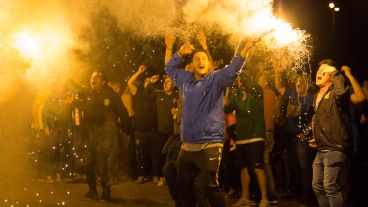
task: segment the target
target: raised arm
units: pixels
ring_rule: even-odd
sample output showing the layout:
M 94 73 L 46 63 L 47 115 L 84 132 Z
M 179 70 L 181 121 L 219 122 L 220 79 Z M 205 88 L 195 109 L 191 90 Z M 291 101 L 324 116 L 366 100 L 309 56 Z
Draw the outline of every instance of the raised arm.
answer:
M 207 54 L 210 62 L 212 66 L 213 64 L 213 59 L 210 52 L 208 48 L 207 39 L 207 38 L 204 32 L 201 32 L 197 34 L 197 37 L 196 37 L 203 50 L 206 51 Z
M 179 88 L 180 88 L 184 80 L 188 79 L 188 78 L 192 77 L 192 73 L 184 71 L 182 64 L 182 56 L 185 56 L 191 54 L 194 50 L 195 48 L 188 42 L 182 45 L 177 53 L 174 54 L 170 60 L 166 65 L 165 70 L 166 72 L 175 83 L 175 85 Z
M 239 53 L 242 58 L 246 59 L 248 56 L 250 51 L 255 45 L 257 43 L 261 40 L 257 38 L 258 39 L 251 40 L 246 42 L 242 48 L 241 47 L 240 53 Z
M 246 42 L 240 51 L 240 55 L 244 58 L 247 58 L 250 51 L 256 44 L 262 40 L 262 38 L 268 35 L 274 31 L 274 29 L 270 29 L 272 30 L 268 30 L 261 34 L 257 37 L 250 40 Z
M 235 56 L 235 57 L 229 65 L 220 70 L 214 72 L 217 80 L 218 80 L 221 87 L 225 88 L 231 85 L 239 74 L 240 74 L 245 62 L 246 57 L 247 58 L 250 51 L 260 39 L 258 37 L 257 39 L 245 42 L 241 48 L 240 53 Z
M 156 95 L 157 84 L 159 79 L 159 75 L 154 75 L 149 78 L 149 83 L 146 88 L 143 89 L 143 94 L 144 92 L 145 96 L 152 98 Z
M 132 132 L 132 127 L 128 112 L 120 98 L 116 93 L 113 93 L 111 96 L 111 105 L 114 111 L 119 118 L 120 118 L 122 130 L 126 133 L 129 134 Z
M 364 80 L 366 81 L 363 81 L 362 88 L 363 92 L 365 95 L 365 100 L 368 100 L 368 80 Z
M 168 63 L 172 56 L 173 52 L 173 46 L 175 42 L 176 37 L 170 34 L 166 34 L 165 37 L 165 43 L 166 47 L 165 54 L 165 66 Z
M 353 104 L 357 104 L 363 102 L 365 99 L 365 95 L 362 89 L 359 84 L 356 80 L 354 76 L 351 73 L 351 69 L 347 66 L 342 66 L 341 71 L 345 73 L 345 75 L 349 80 L 351 84 L 353 89 L 353 93 L 350 97 L 350 99 Z
M 341 73 L 334 67 L 330 67 L 323 72 L 328 73 L 332 74 L 331 75 L 331 81 L 333 86 L 332 93 L 338 98 L 339 98 L 346 94 L 348 91 L 347 87 L 345 85 L 345 79 Z
M 275 72 L 275 87 L 278 92 L 282 95 L 285 93 L 285 88 L 283 84 L 282 83 L 281 76 L 281 72 L 278 67 L 277 69 L 276 67 Z
M 143 65 L 140 65 L 136 73 L 133 74 L 128 81 L 127 84 L 131 94 L 134 96 L 136 95 L 137 91 L 137 85 L 136 87 L 135 82 L 139 76 L 147 70 L 147 66 Z

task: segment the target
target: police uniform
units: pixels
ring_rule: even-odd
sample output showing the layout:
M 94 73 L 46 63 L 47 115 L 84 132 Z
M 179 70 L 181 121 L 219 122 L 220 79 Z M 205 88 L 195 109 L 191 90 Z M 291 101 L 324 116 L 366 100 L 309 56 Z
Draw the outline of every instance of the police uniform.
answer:
M 92 91 L 87 95 L 86 102 L 86 110 L 85 119 L 89 137 L 87 144 L 89 155 L 86 162 L 87 162 L 86 170 L 87 182 L 89 186 L 89 192 L 96 193 L 96 173 L 100 176 L 102 188 L 103 188 L 102 199 L 106 200 L 110 200 L 110 186 L 111 188 L 110 176 L 111 170 L 114 163 L 112 151 L 117 144 L 118 134 L 118 128 L 117 121 L 120 120 L 120 125 L 127 134 L 131 131 L 131 126 L 127 111 L 123 105 L 118 95 L 111 89 L 107 87 L 103 87 L 99 92 Z

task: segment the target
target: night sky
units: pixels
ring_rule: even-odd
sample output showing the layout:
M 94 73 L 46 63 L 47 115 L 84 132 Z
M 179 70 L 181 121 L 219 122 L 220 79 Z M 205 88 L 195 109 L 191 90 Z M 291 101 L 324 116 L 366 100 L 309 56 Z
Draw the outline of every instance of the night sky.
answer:
M 335 13 L 335 31 L 332 30 L 332 9 L 328 8 L 329 0 L 276 0 L 275 2 L 277 15 L 281 17 L 295 26 L 308 31 L 313 37 L 314 46 L 312 64 L 312 68 L 315 73 L 316 67 L 316 63 L 322 59 L 329 58 L 337 61 L 338 65 L 347 65 L 351 67 L 353 73 L 359 80 L 368 79 L 368 60 L 367 56 L 368 44 L 368 36 L 366 32 L 368 29 L 368 1 L 360 0 L 347 0 L 333 1 L 340 8 L 339 12 Z

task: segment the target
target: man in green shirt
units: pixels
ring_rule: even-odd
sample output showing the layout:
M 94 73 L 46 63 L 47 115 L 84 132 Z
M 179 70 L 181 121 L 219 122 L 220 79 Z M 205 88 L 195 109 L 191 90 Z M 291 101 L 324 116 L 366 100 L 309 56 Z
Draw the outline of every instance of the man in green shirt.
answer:
M 241 171 L 242 196 L 234 206 L 250 206 L 249 193 L 249 187 L 250 179 L 248 171 L 248 168 L 254 169 L 254 171 L 257 177 L 262 199 L 259 205 L 261 207 L 269 205 L 267 197 L 266 182 L 266 178 L 264 168 L 264 163 L 263 156 L 264 152 L 265 130 L 263 94 L 262 88 L 256 83 L 254 83 L 250 80 L 246 80 L 242 77 L 238 77 L 238 89 L 234 90 L 230 97 L 225 97 L 225 113 L 232 113 L 235 109 L 236 115 L 236 132 L 237 136 L 235 141 L 236 147 L 236 161 Z

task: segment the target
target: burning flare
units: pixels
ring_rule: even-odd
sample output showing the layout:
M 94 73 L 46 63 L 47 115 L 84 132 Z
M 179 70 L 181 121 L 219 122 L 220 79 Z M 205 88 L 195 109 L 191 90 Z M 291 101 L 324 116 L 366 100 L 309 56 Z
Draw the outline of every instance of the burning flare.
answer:
M 34 37 L 26 33 L 18 33 L 13 36 L 13 37 L 15 41 L 14 48 L 18 50 L 24 56 L 33 58 L 38 56 L 39 54 L 39 50 L 40 48 Z

